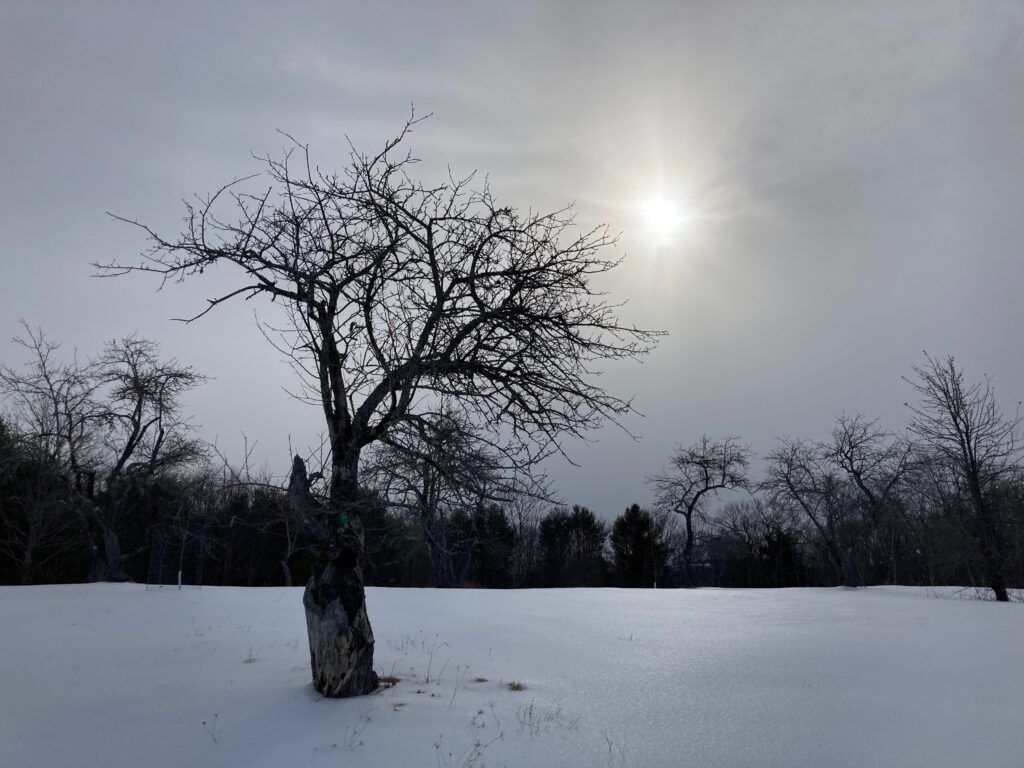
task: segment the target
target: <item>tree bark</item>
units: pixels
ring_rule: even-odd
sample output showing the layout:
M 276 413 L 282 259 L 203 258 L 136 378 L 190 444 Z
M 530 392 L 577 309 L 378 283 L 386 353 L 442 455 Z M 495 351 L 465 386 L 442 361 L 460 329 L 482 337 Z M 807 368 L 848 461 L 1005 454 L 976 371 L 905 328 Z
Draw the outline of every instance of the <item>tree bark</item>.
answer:
M 842 558 L 840 566 L 843 586 L 854 588 L 860 586 L 860 579 L 853 558 L 852 553 L 848 550 Z
M 363 533 L 358 508 L 358 493 L 354 483 L 334 492 L 328 509 L 322 509 L 311 496 L 304 462 L 297 456 L 294 460 L 289 487 L 290 502 L 301 506 L 299 511 L 321 517 L 325 531 L 318 558 L 314 565 L 303 596 L 309 642 L 313 684 L 317 691 L 329 698 L 357 696 L 371 692 L 378 686 L 378 677 L 373 668 L 374 638 L 366 610 L 362 567 Z
M 684 512 L 685 524 L 685 541 L 683 551 L 684 579 L 684 587 L 693 587 L 692 564 L 692 558 L 694 546 L 694 534 L 692 521 L 693 515 L 693 511 Z
M 1002 543 L 998 528 L 993 518 L 988 502 L 983 492 L 975 471 L 970 467 L 969 487 L 971 499 L 978 519 L 978 537 L 987 580 L 998 602 L 1009 602 L 1009 595 L 1004 575 L 1002 548 Z
M 448 549 L 447 536 L 443 528 L 445 522 L 436 523 L 434 527 L 428 522 L 423 520 L 422 524 L 425 540 L 431 560 L 435 584 L 435 588 L 450 588 L 456 585 L 455 569 Z
M 372 668 L 374 640 L 366 610 L 362 571 L 351 545 L 343 545 L 337 549 L 332 549 L 315 564 L 303 597 L 309 641 L 313 682 L 317 691 L 330 698 L 356 696 L 369 693 L 378 686 L 378 677 Z
M 109 521 L 106 511 L 93 501 L 85 499 L 82 503 L 82 514 L 85 520 L 92 554 L 92 561 L 88 578 L 90 582 L 102 582 L 106 581 L 121 582 L 128 580 L 122 569 L 120 546 L 116 531 Z
M 826 542 L 827 550 L 834 564 L 837 576 L 841 586 L 854 588 L 859 586 L 860 580 L 853 560 L 852 551 L 848 548 L 844 549 L 830 537 Z
M 433 567 L 435 583 L 435 588 L 446 589 L 454 587 L 456 583 L 456 579 L 451 559 L 447 552 L 442 551 L 435 546 L 430 551 Z
M 33 546 L 30 541 L 26 546 L 24 555 L 21 566 L 21 581 L 22 585 L 28 585 L 32 584 L 33 569 L 34 565 L 33 560 Z
M 986 517 L 981 524 L 982 531 L 980 544 L 986 579 L 998 602 L 1010 602 L 1009 594 L 1004 575 L 1003 560 L 998 533 L 990 519 Z

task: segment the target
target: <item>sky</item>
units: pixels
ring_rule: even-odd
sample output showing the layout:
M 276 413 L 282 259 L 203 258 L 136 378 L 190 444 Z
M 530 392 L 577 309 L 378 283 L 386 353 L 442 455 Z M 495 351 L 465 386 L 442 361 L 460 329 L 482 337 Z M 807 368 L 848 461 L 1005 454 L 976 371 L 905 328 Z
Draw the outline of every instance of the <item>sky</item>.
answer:
M 1024 129 L 1024 3 L 1010 2 L 564 2 L 46 3 L 6 0 L 0 7 L 0 261 L 0 361 L 19 362 L 12 338 L 21 319 L 86 355 L 114 337 L 137 331 L 212 378 L 187 400 L 201 434 L 239 458 L 245 433 L 257 461 L 283 472 L 292 447 L 317 443 L 319 413 L 284 394 L 292 373 L 260 336 L 252 316 L 267 307 L 238 302 L 189 325 L 171 319 L 196 312 L 216 290 L 216 278 L 164 289 L 142 275 L 105 281 L 92 277 L 91 262 L 132 259 L 146 245 L 136 230 L 110 220 L 108 210 L 174 234 L 180 225 L 182 199 L 259 169 L 251 155 L 278 152 L 284 130 L 308 143 L 321 167 L 341 166 L 349 138 L 360 148 L 375 149 L 415 110 L 434 115 L 410 137 L 425 177 L 480 170 L 503 202 L 548 210 L 575 201 L 582 223 L 608 222 L 621 236 L 622 267 L 604 286 L 626 304 L 622 319 L 669 333 L 643 364 L 610 366 L 600 381 L 613 393 L 633 397 L 639 415 L 626 421 L 637 440 L 614 428 L 603 429 L 547 469 L 563 497 L 610 518 L 630 503 L 652 500 L 643 478 L 661 469 L 675 443 L 738 434 L 763 456 L 781 435 L 824 439 L 838 414 L 861 412 L 896 430 L 906 423 L 910 368 L 927 352 L 956 355 L 972 378 L 990 375 L 1005 411 L 1024 397 Z M 643 205 L 657 197 L 685 212 L 685 221 L 664 237 L 650 225 Z

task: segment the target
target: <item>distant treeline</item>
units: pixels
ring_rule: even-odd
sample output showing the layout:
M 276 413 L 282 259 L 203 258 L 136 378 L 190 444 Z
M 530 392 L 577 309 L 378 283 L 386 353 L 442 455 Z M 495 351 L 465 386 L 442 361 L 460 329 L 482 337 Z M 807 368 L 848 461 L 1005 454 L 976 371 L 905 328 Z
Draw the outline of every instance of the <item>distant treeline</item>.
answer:
M 368 492 L 365 513 L 367 584 L 388 586 L 545 587 L 588 586 L 673 587 L 687 584 L 682 557 L 685 536 L 673 513 L 632 506 L 608 524 L 584 506 L 544 508 L 533 499 L 508 507 L 486 505 L 476 510 L 455 509 L 431 533 L 435 539 L 444 537 L 443 549 L 433 548 L 419 517 L 392 509 Z M 700 515 L 689 583 L 725 587 L 831 586 L 845 582 L 831 557 L 829 536 L 841 538 L 856 584 L 987 584 L 980 554 L 964 524 L 964 498 L 910 485 L 890 501 L 894 513 L 877 522 L 852 494 L 840 495 L 844 504 L 822 530 L 798 508 L 781 503 L 765 490 Z M 191 469 L 156 475 L 130 473 L 108 491 L 116 497 L 116 534 L 121 550 L 121 577 L 140 582 L 175 583 L 180 569 L 185 583 L 256 586 L 302 584 L 308 577 L 317 541 L 311 530 L 291 514 L 285 489 L 234 483 L 221 471 Z M 53 461 L 5 422 L 0 425 L 0 582 L 14 584 L 86 581 L 94 556 L 75 496 Z M 1006 532 L 1005 573 L 1010 587 L 1024 584 L 1024 483 L 1007 483 L 996 499 Z
M 488 450 L 470 424 L 445 411 L 370 455 L 361 471 L 366 583 L 373 585 L 505 588 L 600 586 L 645 587 L 774 587 L 885 584 L 985 586 L 1004 596 L 1007 588 L 1024 586 L 1024 474 L 1018 442 L 1019 416 L 1003 417 L 987 382 L 969 386 L 952 359 L 929 359 L 911 382 L 921 395 L 905 432 L 893 433 L 860 416 L 842 417 L 824 441 L 784 439 L 765 457 L 762 477 L 751 477 L 751 452 L 735 438 L 702 440 L 674 451 L 666 468 L 647 479 L 657 502 L 649 509 L 634 504 L 607 523 L 614 511 L 555 505 L 542 485 L 501 483 L 501 457 Z M 24 342 L 35 358 L 24 370 L 2 369 L 6 413 L 0 419 L 0 583 L 13 584 L 115 580 L 167 583 L 260 586 L 303 584 L 309 576 L 330 517 L 312 518 L 292 502 L 290 485 L 212 460 L 209 448 L 193 438 L 177 404 L 179 395 L 202 378 L 174 361 L 162 361 L 154 344 L 133 338 L 113 342 L 89 363 L 57 361 L 57 347 L 35 332 Z M 314 491 L 325 484 L 316 472 L 309 477 Z M 715 500 L 723 489 L 731 490 L 728 504 Z

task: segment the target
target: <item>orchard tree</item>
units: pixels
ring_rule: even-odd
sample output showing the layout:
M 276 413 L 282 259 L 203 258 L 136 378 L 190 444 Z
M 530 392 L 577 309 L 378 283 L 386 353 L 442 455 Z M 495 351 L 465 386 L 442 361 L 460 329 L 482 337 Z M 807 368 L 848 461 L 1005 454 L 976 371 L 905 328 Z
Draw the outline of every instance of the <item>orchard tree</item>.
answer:
M 794 510 L 774 504 L 762 497 L 754 495 L 748 499 L 726 503 L 712 518 L 713 531 L 709 548 L 717 554 L 736 563 L 730 586 L 758 587 L 762 586 L 777 587 L 800 586 L 802 567 L 800 555 L 801 527 Z
M 959 495 L 965 498 L 963 520 L 979 552 L 988 583 L 998 601 L 1007 602 L 1009 598 L 1005 571 L 1007 526 L 996 499 L 1002 485 L 1018 476 L 1022 467 L 1021 422 L 1020 405 L 1013 416 L 1005 416 L 998 406 L 990 381 L 968 383 L 953 357 L 939 358 L 926 355 L 924 363 L 913 368 L 916 377 L 909 381 L 921 398 L 917 405 L 908 405 L 913 415 L 909 428 L 937 467 L 944 470 Z
M 6 576 L 23 584 L 30 584 L 53 573 L 60 573 L 81 549 L 81 533 L 72 498 L 56 464 L 31 438 L 26 439 L 15 431 L 0 416 L 0 581 Z
M 210 299 L 193 321 L 228 300 L 261 296 L 286 308 L 292 323 L 280 340 L 310 387 L 305 393 L 322 409 L 330 449 L 326 499 L 309 498 L 301 460 L 293 465 L 294 500 L 322 520 L 318 560 L 304 594 L 314 685 L 319 692 L 332 697 L 366 694 L 377 685 L 372 665 L 374 639 L 366 611 L 362 572 L 364 549 L 359 472 L 362 450 L 387 436 L 425 404 L 446 396 L 458 402 L 472 419 L 506 435 L 533 459 L 562 449 L 562 443 L 630 410 L 629 402 L 604 391 L 591 374 L 604 361 L 640 357 L 652 347 L 657 334 L 621 324 L 613 305 L 591 283 L 619 263 L 605 254 L 615 242 L 605 227 L 578 230 L 571 208 L 547 213 L 520 211 L 497 202 L 486 184 L 474 186 L 473 177 L 431 184 L 413 177 L 415 159 L 400 147 L 417 120 L 412 120 L 375 155 L 351 151 L 349 167 L 337 174 L 315 168 L 307 147 L 296 144 L 280 158 L 265 158 L 267 186 L 253 192 L 241 181 L 186 204 L 184 232 L 170 239 L 141 224 L 152 244 L 140 264 L 101 266 L 102 273 L 151 272 L 165 281 L 186 280 L 212 270 L 236 275 L 235 287 Z
M 689 447 L 677 446 L 670 459 L 669 467 L 646 480 L 654 492 L 658 506 L 682 515 L 685 522 L 685 538 L 683 548 L 683 567 L 686 586 L 692 585 L 692 560 L 695 541 L 694 518 L 708 499 L 722 490 L 744 489 L 749 487 L 750 450 L 735 437 L 714 440 L 706 435 Z
M 897 571 L 895 548 L 892 543 L 899 533 L 906 533 L 896 519 L 902 508 L 900 494 L 914 466 L 912 460 L 912 444 L 907 440 L 882 429 L 876 422 L 858 414 L 853 416 L 842 415 L 838 418 L 830 439 L 821 446 L 826 460 L 834 467 L 844 473 L 855 490 L 864 511 L 864 543 L 869 549 L 868 563 L 878 566 L 889 560 L 887 578 L 892 578 Z
M 488 505 L 505 503 L 513 497 L 516 465 L 490 444 L 485 435 L 456 410 L 441 407 L 437 412 L 412 416 L 405 423 L 394 428 L 376 447 L 363 470 L 373 488 L 390 506 L 408 513 L 417 519 L 433 566 L 435 587 L 442 588 L 459 586 L 464 573 L 468 571 L 474 547 L 452 539 L 453 518 L 460 514 L 473 524 Z
M 0 394 L 7 398 L 20 432 L 56 466 L 75 501 L 76 511 L 86 530 L 92 556 L 89 581 L 117 581 L 125 579 L 117 523 L 128 511 L 124 506 L 129 486 L 142 486 L 163 473 L 187 465 L 203 455 L 204 446 L 192 437 L 189 424 L 180 414 L 180 397 L 204 379 L 190 367 L 162 357 L 156 343 L 133 335 L 108 342 L 98 356 L 85 362 L 60 359 L 59 346 L 40 331 L 25 326 L 25 335 L 13 340 L 31 354 L 22 369 L 0 367 Z
M 540 522 L 543 516 L 543 499 L 533 492 L 520 492 L 515 492 L 506 508 L 514 534 L 510 568 L 513 588 L 532 585 L 534 579 L 539 579 L 540 563 Z
M 861 581 L 854 558 L 854 549 L 860 535 L 860 517 L 853 484 L 830 461 L 823 445 L 797 439 L 783 438 L 767 456 L 767 470 L 760 487 L 774 505 L 799 509 L 812 525 L 835 570 L 837 578 L 843 586 L 856 587 Z

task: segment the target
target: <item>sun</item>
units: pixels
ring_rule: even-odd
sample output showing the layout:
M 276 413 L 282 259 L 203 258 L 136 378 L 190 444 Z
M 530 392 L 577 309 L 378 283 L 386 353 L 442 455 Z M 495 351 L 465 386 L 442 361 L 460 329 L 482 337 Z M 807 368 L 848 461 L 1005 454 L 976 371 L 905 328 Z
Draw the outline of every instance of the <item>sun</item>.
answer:
M 641 212 L 649 230 L 660 242 L 669 242 L 688 221 L 690 216 L 685 206 L 679 201 L 663 195 L 656 195 L 645 201 L 641 206 Z

